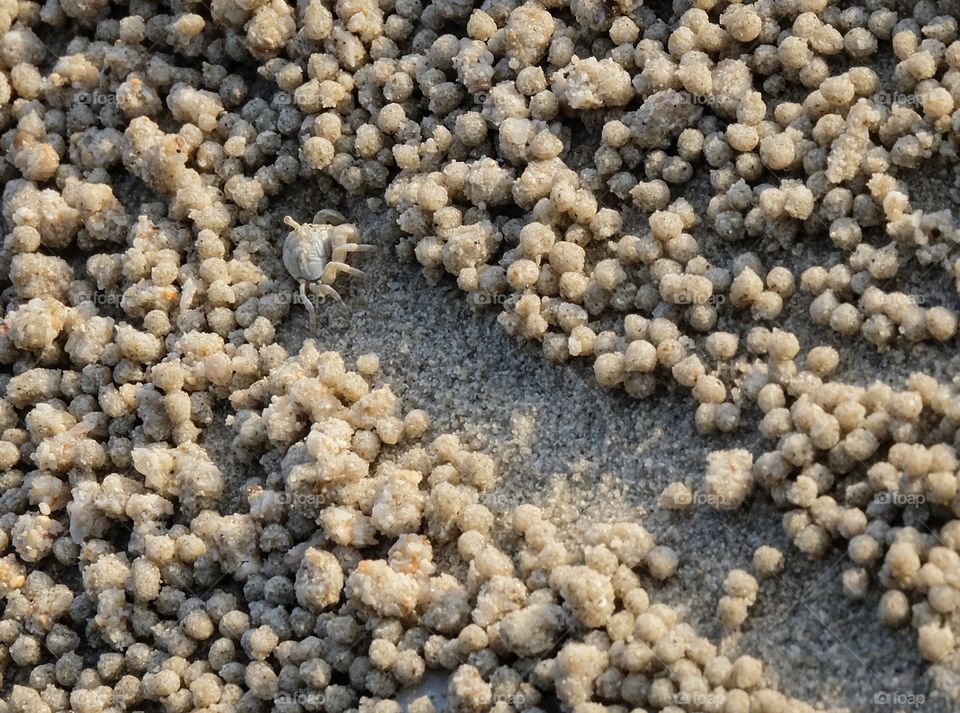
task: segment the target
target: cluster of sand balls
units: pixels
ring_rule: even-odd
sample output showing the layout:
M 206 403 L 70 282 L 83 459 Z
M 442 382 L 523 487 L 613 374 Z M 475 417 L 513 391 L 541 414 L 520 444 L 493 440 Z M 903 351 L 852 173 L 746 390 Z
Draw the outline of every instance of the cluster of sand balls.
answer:
M 426 437 L 430 421 L 422 410 L 402 412 L 397 397 L 377 377 L 378 357 L 365 354 L 351 372 L 336 352 L 319 352 L 310 339 L 295 356 L 276 348 L 255 368 L 255 380 L 230 395 L 235 446 L 269 474 L 237 485 L 246 502 L 227 515 L 214 509 L 225 488 L 224 477 L 199 445 L 137 445 L 127 454 L 133 469 L 96 478 L 107 457 L 74 424 L 68 412 L 31 402 L 23 444 L 54 458 L 77 452 L 87 454 L 69 484 L 44 471 L 7 472 L 3 502 L 3 547 L 11 552 L 0 561 L 0 587 L 6 603 L 0 629 L 6 712 L 126 710 L 159 705 L 163 711 L 401 711 L 397 693 L 420 685 L 429 670 L 449 671 L 445 698 L 451 711 L 539 711 L 554 698 L 574 711 L 675 709 L 675 703 L 713 701 L 731 711 L 813 710 L 780 694 L 760 661 L 747 655 L 729 659 L 666 604 L 651 601 L 650 584 L 673 575 L 678 558 L 637 522 L 590 524 L 581 545 L 568 545 L 539 508 L 526 504 L 497 515 L 481 502 L 497 476 L 491 457 L 465 449 L 454 435 Z M 56 574 L 69 567 L 79 574 L 78 589 L 57 581 Z M 424 695 L 410 702 L 410 711 L 432 713 L 433 700 Z M 190 379 L 189 366 L 170 366 Z M 730 577 L 727 588 L 744 589 Z
M 695 495 L 685 483 L 673 483 L 661 494 L 661 506 L 684 510 L 696 501 L 725 511 L 739 507 L 759 489 L 786 511 L 782 525 L 798 550 L 819 559 L 845 546 L 850 561 L 842 576 L 843 591 L 852 598 L 865 598 L 873 583 L 885 592 L 880 601 L 880 619 L 892 628 L 910 623 L 917 628 L 920 651 L 927 660 L 939 661 L 954 649 L 953 616 L 960 604 L 956 576 L 960 562 L 955 534 L 960 514 L 960 461 L 957 454 L 960 436 L 960 388 L 914 372 L 901 390 L 877 381 L 862 387 L 829 379 L 840 359 L 836 349 L 819 345 L 801 357 L 798 338 L 790 332 L 754 327 L 747 336 L 753 361 L 745 362 L 736 383 L 744 409 L 759 410 L 757 428 L 765 449 L 757 456 L 743 448 L 712 452 L 708 460 L 702 492 Z M 706 431 L 719 427 L 720 406 L 701 404 L 696 411 L 697 426 Z M 724 617 L 736 622 L 726 602 Z
M 937 662 L 953 650 L 954 639 L 950 624 L 960 593 L 953 585 L 960 561 L 951 536 L 958 524 L 958 431 L 960 398 L 956 386 L 941 384 L 928 375 L 914 373 L 900 391 L 878 381 L 864 387 L 822 380 L 808 355 L 804 369 L 793 360 L 756 362 L 760 375 L 747 377 L 763 415 L 759 427 L 765 441 L 775 446 L 754 459 L 744 450 L 743 471 L 787 510 L 782 524 L 798 549 L 813 557 L 823 557 L 837 541 L 847 547 L 851 565 L 842 573 L 843 588 L 848 597 L 863 598 L 873 582 L 886 591 L 880 602 L 880 618 L 891 627 L 910 622 L 917 627 L 920 651 L 927 659 Z M 729 476 L 718 472 L 715 476 L 729 483 Z
M 877 384 L 859 387 L 829 378 L 841 367 L 844 347 L 862 339 L 881 350 L 923 342 L 956 347 L 956 300 L 943 295 L 898 290 L 898 274 L 960 276 L 958 227 L 949 209 L 929 214 L 911 205 L 905 180 L 925 162 L 956 155 L 954 120 L 960 52 L 956 20 L 936 3 L 918 3 L 906 14 L 876 5 L 841 8 L 825 1 L 750 5 L 696 3 L 667 25 L 642 8 L 629 12 L 597 3 L 571 3 L 571 11 L 589 30 L 572 31 L 563 10 L 527 3 L 505 14 L 474 10 L 459 44 L 440 35 L 425 56 L 435 71 L 466 88 L 460 114 L 414 145 L 430 164 L 404 165 L 385 193 L 417 258 L 434 276 L 449 272 L 478 305 L 503 304 L 499 322 L 518 338 L 537 340 L 549 360 L 589 359 L 599 384 L 645 398 L 667 379 L 689 388 L 696 402 L 695 421 L 701 433 L 740 431 L 759 409 L 757 432 L 777 446 L 756 458 L 746 450 L 715 453 L 707 469 L 706 498 L 721 508 L 737 507 L 760 484 L 787 512 L 784 527 L 801 551 L 816 557 L 849 540 L 855 568 L 843 575 L 844 590 L 863 597 L 873 580 L 889 591 L 880 614 L 891 625 L 913 620 L 924 656 L 936 662 L 954 647 L 948 619 L 956 607 L 952 551 L 935 540 L 957 514 L 958 387 L 919 373 L 899 388 Z M 812 332 L 828 342 L 801 344 L 797 335 L 779 327 L 792 313 L 808 313 Z M 803 241 L 822 239 L 830 263 L 801 262 L 790 254 Z M 871 65 L 885 48 L 896 57 L 891 88 Z M 706 171 L 713 194 L 699 203 L 686 184 Z M 680 485 L 663 498 L 668 507 L 684 507 L 693 497 Z M 905 546 L 917 550 L 906 571 L 895 576 Z M 486 57 L 492 70 L 484 74 L 467 56 Z M 917 517 L 930 533 L 917 535 Z

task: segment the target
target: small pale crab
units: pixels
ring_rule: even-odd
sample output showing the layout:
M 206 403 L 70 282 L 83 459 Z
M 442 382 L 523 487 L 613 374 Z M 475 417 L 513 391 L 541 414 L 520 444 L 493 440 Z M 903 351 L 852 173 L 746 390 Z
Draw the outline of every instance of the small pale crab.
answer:
M 358 243 L 359 232 L 355 225 L 348 223 L 343 215 L 332 209 L 323 209 L 314 216 L 315 223 L 298 224 L 291 216 L 284 217 L 284 223 L 292 229 L 285 241 L 283 248 L 283 264 L 290 275 L 299 282 L 300 299 L 309 313 L 311 326 L 315 325 L 315 307 L 306 295 L 307 283 L 315 283 L 311 288 L 323 298 L 330 297 L 343 304 L 342 298 L 332 286 L 340 272 L 353 276 L 363 276 L 362 271 L 345 263 L 348 255 L 354 252 L 365 252 L 373 250 L 375 246 Z

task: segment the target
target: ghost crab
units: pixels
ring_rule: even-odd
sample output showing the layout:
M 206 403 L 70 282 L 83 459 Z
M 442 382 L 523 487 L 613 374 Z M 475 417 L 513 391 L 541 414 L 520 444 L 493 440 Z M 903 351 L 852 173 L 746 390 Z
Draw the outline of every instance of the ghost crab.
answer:
M 353 276 L 363 276 L 362 271 L 345 263 L 348 255 L 354 252 L 365 252 L 375 249 L 370 245 L 357 243 L 359 232 L 355 225 L 348 223 L 343 215 L 334 210 L 326 209 L 318 212 L 314 217 L 315 223 L 298 224 L 291 216 L 284 217 L 284 223 L 292 229 L 285 240 L 282 257 L 284 266 L 290 275 L 299 282 L 299 293 L 301 301 L 309 312 L 311 327 L 315 324 L 315 308 L 306 293 L 307 283 L 315 283 L 311 288 L 323 297 L 333 297 L 338 303 L 344 303 L 332 284 L 341 272 Z

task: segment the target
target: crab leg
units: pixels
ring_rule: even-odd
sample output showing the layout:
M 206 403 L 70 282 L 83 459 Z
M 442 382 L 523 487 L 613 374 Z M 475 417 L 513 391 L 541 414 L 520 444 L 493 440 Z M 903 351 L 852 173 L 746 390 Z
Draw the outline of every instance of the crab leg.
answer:
M 316 324 L 316 310 L 312 302 L 308 297 L 306 293 L 306 281 L 300 279 L 299 284 L 299 291 L 301 302 L 307 310 L 309 314 L 310 330 L 315 332 Z
M 289 227 L 295 230 L 297 230 L 302 226 L 294 220 L 291 216 L 285 216 L 283 222 Z
M 360 270 L 341 262 L 333 261 L 328 263 L 324 268 L 323 279 L 323 283 L 330 284 L 335 280 L 338 274 L 342 272 L 355 277 L 361 277 L 365 274 Z
M 315 214 L 314 219 L 314 223 L 331 225 L 336 226 L 342 225 L 347 222 L 345 217 L 338 211 L 331 209 L 322 209 Z
M 345 244 L 332 248 L 332 255 L 333 261 L 340 262 L 344 262 L 346 258 L 350 253 L 359 252 L 370 252 L 375 250 L 375 246 L 366 244 L 346 243 Z
M 339 294 L 332 286 L 321 283 L 317 283 L 314 288 L 323 298 L 331 297 L 343 307 L 346 309 L 346 306 Z

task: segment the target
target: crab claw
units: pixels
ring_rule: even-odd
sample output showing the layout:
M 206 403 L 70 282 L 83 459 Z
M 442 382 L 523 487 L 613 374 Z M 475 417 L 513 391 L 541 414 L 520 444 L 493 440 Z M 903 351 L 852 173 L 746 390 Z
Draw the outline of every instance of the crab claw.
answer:
M 284 216 L 283 222 L 288 226 L 294 230 L 297 230 L 302 226 L 294 220 L 291 216 Z

